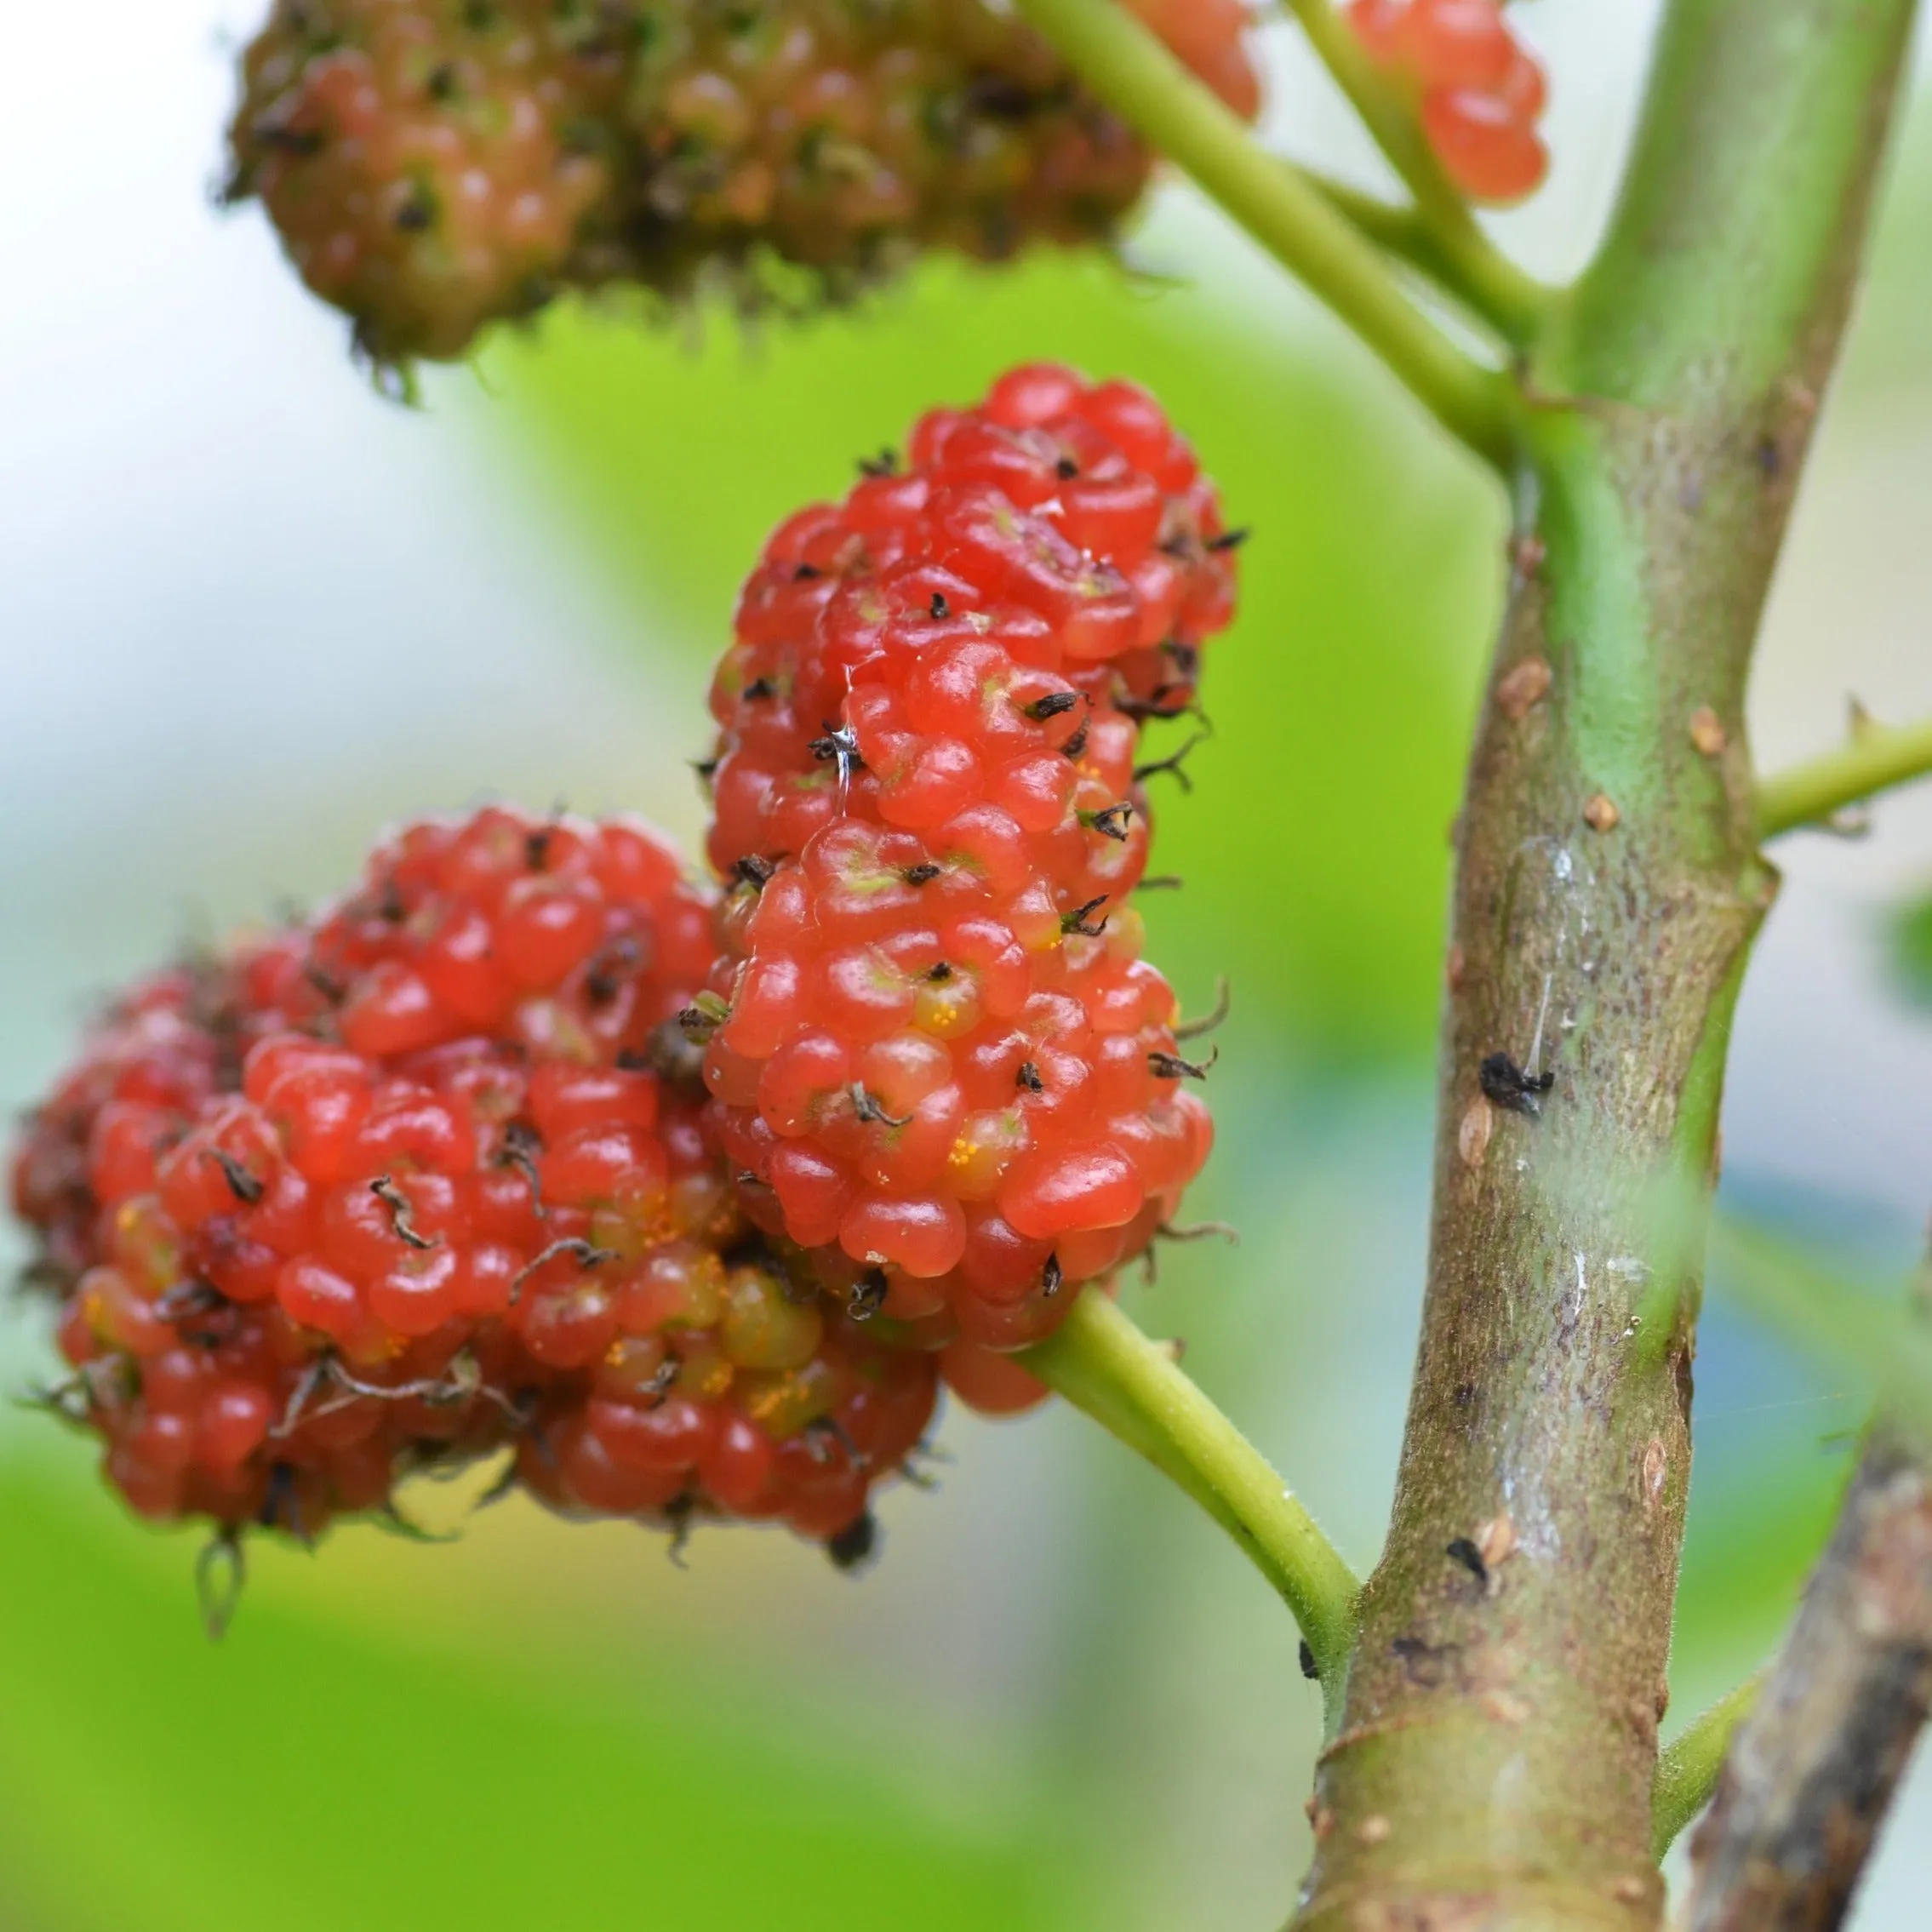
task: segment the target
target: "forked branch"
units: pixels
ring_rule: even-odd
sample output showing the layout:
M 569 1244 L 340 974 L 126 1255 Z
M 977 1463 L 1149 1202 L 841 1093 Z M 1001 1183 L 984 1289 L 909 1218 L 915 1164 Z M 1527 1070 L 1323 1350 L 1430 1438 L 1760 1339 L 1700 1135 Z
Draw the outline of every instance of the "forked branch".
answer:
M 1243 123 L 1141 23 L 1112 0 L 1016 0 L 1019 9 L 1058 49 L 1091 89 L 1336 312 L 1459 439 L 1500 469 L 1510 461 L 1512 448 L 1511 390 L 1501 376 L 1468 357 L 1408 298 L 1377 250 L 1316 187 L 1257 145 Z
M 1552 296 L 1491 243 L 1437 158 L 1410 105 L 1379 70 L 1354 30 L 1330 0 L 1283 0 L 1313 49 L 1414 198 L 1413 221 L 1448 272 L 1443 279 L 1515 344 L 1526 343 L 1546 313 Z
M 1553 294 L 1484 243 L 1478 254 L 1456 246 L 1415 206 L 1399 206 L 1308 169 L 1296 171 L 1367 238 L 1386 254 L 1415 270 L 1475 318 L 1489 325 L 1506 342 L 1519 347 L 1529 344 L 1546 312 Z
M 1689 1364 L 1701 1266 L 1695 1238 L 1660 1241 L 1648 1205 L 1660 1180 L 1707 1195 L 1732 1002 L 1772 889 L 1737 757 L 1748 662 L 1854 281 L 1912 0 L 1668 0 L 1629 172 L 1603 246 L 1526 363 L 1518 580 L 1496 652 L 1460 819 L 1441 1071 L 1428 1291 L 1387 1546 L 1363 1593 L 1344 1717 L 1317 1774 L 1318 1851 L 1297 1932 L 1464 1923 L 1514 1932 L 1655 1932 L 1665 1904 L 1653 1852 L 1657 1739 L 1689 1470 Z M 1733 759 L 1722 764 L 1686 729 L 1706 710 Z M 1493 1535 L 1511 1554 L 1469 1564 Z
M 1830 1545 L 1809 1585 L 1798 1620 L 1724 1767 L 1711 1814 L 1693 1840 L 1695 1874 L 1687 1932 L 1828 1932 L 1840 1923 L 1932 1701 L 1932 1483 L 1918 1443 L 1883 1427 L 1870 1441 Z
M 1305 1507 L 1268 1463 L 1181 1369 L 1169 1348 L 1149 1338 L 1112 1300 L 1092 1289 L 1084 1291 L 1061 1329 L 1020 1358 L 1029 1369 L 1169 1477 L 1220 1522 L 1290 1606 L 1330 1704 L 1338 1697 L 1341 1672 L 1353 1634 L 1357 1580 Z

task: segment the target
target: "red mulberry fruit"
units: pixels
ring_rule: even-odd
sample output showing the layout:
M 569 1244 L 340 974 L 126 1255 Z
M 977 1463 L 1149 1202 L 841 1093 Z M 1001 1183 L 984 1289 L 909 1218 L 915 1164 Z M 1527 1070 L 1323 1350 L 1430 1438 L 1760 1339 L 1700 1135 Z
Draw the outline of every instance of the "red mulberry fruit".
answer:
M 988 0 L 282 0 L 244 60 L 243 99 L 231 129 L 233 198 L 260 195 L 309 285 L 354 317 L 360 342 L 380 360 L 460 355 L 487 320 L 529 313 L 561 284 L 636 283 L 679 298 L 715 275 L 752 305 L 776 289 L 794 300 L 799 269 L 832 297 L 880 277 L 920 249 L 945 248 L 997 260 L 1035 240 L 1073 244 L 1105 237 L 1141 196 L 1154 158 L 1126 127 L 1079 89 L 1045 43 Z M 1184 58 L 1244 115 L 1259 105 L 1238 0 L 1132 0 Z
M 1513 37 L 1502 14 L 1504 0 L 1352 0 L 1348 16 L 1371 56 L 1415 89 L 1422 125 L 1447 174 L 1465 193 L 1479 201 L 1503 204 L 1523 199 L 1539 187 L 1547 170 L 1548 155 L 1535 129 L 1547 96 L 1543 69 Z
M 15 1204 L 42 1238 L 38 1276 L 62 1295 L 59 1340 L 76 1374 L 62 1402 L 106 1439 L 109 1477 L 144 1514 L 207 1516 L 231 1532 L 253 1521 L 312 1537 L 333 1515 L 381 1506 L 409 1469 L 515 1446 L 527 1485 L 554 1506 L 681 1522 L 694 1512 L 780 1519 L 831 1540 L 862 1518 L 870 1486 L 900 1465 L 931 1415 L 936 1370 L 924 1355 L 889 1354 L 809 1288 L 797 1288 L 740 1216 L 701 1121 L 677 1023 L 713 965 L 713 907 L 654 835 L 631 821 L 541 820 L 494 807 L 463 820 L 414 825 L 377 849 L 361 888 L 316 921 L 151 980 L 120 1003 L 33 1121 L 14 1166 Z
M 1141 923 L 1129 899 L 1146 866 L 1149 812 L 1135 762 L 1143 720 L 1190 706 L 1202 643 L 1232 614 L 1232 542 L 1193 455 L 1144 392 L 1040 365 L 1008 375 L 977 410 L 934 412 L 913 431 L 909 469 L 866 477 L 841 505 L 804 511 L 778 530 L 740 599 L 737 640 L 718 669 L 712 700 L 721 729 L 710 856 L 735 885 L 723 915 L 727 951 L 712 988 L 706 1072 L 747 1215 L 816 1254 L 826 1278 L 925 1333 L 1009 1349 L 1049 1333 L 1071 1300 L 1062 1285 L 1101 1277 L 1145 1247 L 1207 1157 L 1212 1130 L 1190 1083 L 1204 1071 L 1176 1043 L 1175 995 L 1140 953 Z

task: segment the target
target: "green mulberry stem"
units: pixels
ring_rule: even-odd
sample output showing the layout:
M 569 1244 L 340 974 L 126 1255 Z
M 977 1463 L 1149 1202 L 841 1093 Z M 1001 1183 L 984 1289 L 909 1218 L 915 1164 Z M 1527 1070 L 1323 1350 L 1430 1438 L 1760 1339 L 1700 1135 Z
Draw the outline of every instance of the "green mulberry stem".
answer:
M 1767 840 L 1795 829 L 1826 821 L 1837 812 L 1883 792 L 1932 774 L 1932 719 L 1907 727 L 1892 728 L 1864 723 L 1856 727 L 1850 740 L 1838 750 L 1761 782 L 1756 797 L 1758 837 Z
M 1297 174 L 1385 254 L 1415 269 L 1513 346 L 1527 346 L 1534 338 L 1555 299 L 1555 292 L 1523 273 L 1512 263 L 1484 244 L 1476 255 L 1454 246 L 1416 206 L 1397 206 L 1310 169 L 1297 168 Z
M 1515 447 L 1511 389 L 1501 376 L 1466 356 L 1404 294 L 1378 252 L 1314 186 L 1257 145 L 1241 120 L 1185 67 L 1150 30 L 1110 0 L 1015 0 L 1019 9 L 1101 98 L 1341 317 L 1454 435 L 1499 470 L 1509 466 Z
M 1082 1293 L 1061 1329 L 1019 1358 L 1030 1370 L 1159 1469 L 1220 1523 L 1287 1603 L 1298 1621 L 1331 1707 L 1339 1697 L 1341 1673 L 1353 1638 L 1358 1580 L 1310 1514 L 1270 1465 L 1180 1367 L 1169 1350 L 1147 1335 L 1106 1295 L 1090 1288 Z
M 1761 1670 L 1695 1719 L 1686 1730 L 1662 1750 L 1653 1789 L 1653 1851 L 1660 1862 L 1681 1832 L 1701 1812 L 1712 1794 L 1735 1731 L 1757 1703 L 1766 1674 Z
M 1440 166 L 1408 101 L 1388 83 L 1353 30 L 1329 0 L 1284 0 L 1315 51 L 1415 201 L 1413 218 L 1432 254 L 1449 268 L 1455 287 L 1512 342 L 1521 346 L 1534 336 L 1549 304 L 1550 294 L 1494 246 L 1478 226 L 1463 197 Z

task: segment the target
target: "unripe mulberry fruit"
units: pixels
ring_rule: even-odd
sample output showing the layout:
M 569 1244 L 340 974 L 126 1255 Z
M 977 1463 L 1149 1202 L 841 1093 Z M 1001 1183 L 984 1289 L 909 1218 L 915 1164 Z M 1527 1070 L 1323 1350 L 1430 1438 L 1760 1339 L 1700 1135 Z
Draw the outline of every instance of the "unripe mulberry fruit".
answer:
M 1142 194 L 1154 157 L 1123 123 L 1082 90 L 1045 42 L 990 0 L 281 0 L 244 61 L 243 100 L 231 129 L 233 197 L 260 195 L 308 284 L 353 317 L 361 344 L 380 361 L 460 354 L 486 321 L 529 313 L 559 287 L 631 283 L 677 299 L 717 281 L 749 307 L 769 299 L 777 266 L 786 300 L 797 301 L 799 271 L 833 298 L 890 272 L 918 250 L 940 247 L 997 260 L 1034 241 L 1075 244 L 1106 237 Z M 1130 0 L 1230 105 L 1251 116 L 1259 102 L 1238 0 Z
M 1206 1071 L 1177 1038 L 1175 995 L 1140 953 L 1141 923 L 1129 898 L 1145 868 L 1150 819 L 1136 759 L 1143 722 L 1191 706 L 1202 644 L 1232 614 L 1232 541 L 1195 458 L 1143 391 L 1039 364 L 1009 374 L 978 409 L 933 412 L 913 430 L 907 469 L 865 477 L 841 505 L 804 511 L 778 530 L 740 599 L 735 641 L 712 686 L 720 733 L 710 856 L 734 885 L 722 918 L 727 948 L 706 1009 L 706 1075 L 747 1215 L 815 1253 L 827 1280 L 928 1336 L 1012 1349 L 1050 1333 L 1072 1300 L 1069 1284 L 1102 1277 L 1146 1247 L 1207 1156 L 1212 1130 L 1192 1083 Z
M 267 26 L 243 56 L 243 97 L 232 126 L 229 199 L 260 198 L 307 285 L 352 317 L 358 347 L 380 363 L 460 355 L 484 321 L 530 313 L 550 298 L 574 261 L 586 228 L 608 202 L 616 177 L 607 120 L 621 98 L 629 39 L 584 23 L 585 10 L 530 0 L 278 0 Z
M 635 821 L 540 820 L 494 806 L 463 820 L 412 825 L 377 848 L 361 887 L 315 920 L 151 979 L 123 1000 L 32 1121 L 14 1164 L 15 1206 L 42 1238 L 37 1276 L 61 1296 L 59 1341 L 75 1373 L 62 1403 L 106 1440 L 109 1478 L 144 1514 L 207 1516 L 229 1533 L 255 1522 L 312 1538 L 334 1515 L 386 1506 L 401 1474 L 513 1446 L 534 1491 L 557 1506 L 683 1523 L 695 1514 L 778 1518 L 826 1540 L 862 1517 L 869 1488 L 900 1465 L 931 1413 L 936 1371 L 923 1356 L 886 1353 L 781 1266 L 740 1218 L 683 1072 L 676 1015 L 696 997 L 714 960 L 712 896 L 687 883 L 670 849 Z
M 1423 129 L 1448 175 L 1472 199 L 1491 203 L 1512 203 L 1534 192 L 1547 173 L 1548 154 L 1535 129 L 1547 99 L 1543 69 L 1513 36 L 1503 14 L 1504 0 L 1352 0 L 1348 18 L 1372 57 L 1413 91 Z

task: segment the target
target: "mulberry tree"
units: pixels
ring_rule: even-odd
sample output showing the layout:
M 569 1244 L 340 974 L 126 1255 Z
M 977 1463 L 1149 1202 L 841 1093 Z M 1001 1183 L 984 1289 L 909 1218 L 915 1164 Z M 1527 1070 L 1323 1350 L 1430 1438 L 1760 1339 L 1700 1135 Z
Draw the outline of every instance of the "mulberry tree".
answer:
M 1358 1580 L 1282 1478 L 1112 1297 L 1118 1271 L 1171 1234 L 1209 1152 L 1213 1014 L 1183 1014 L 1135 912 L 1175 742 L 1233 636 L 1242 523 L 1154 397 L 1125 380 L 1038 361 L 931 409 L 840 498 L 799 509 L 752 559 L 710 690 L 709 837 L 687 856 L 641 823 L 496 807 L 391 831 L 335 902 L 148 977 L 117 1000 L 20 1138 L 13 1185 L 70 1374 L 47 1399 L 100 1443 L 107 1479 L 142 1516 L 205 1523 L 204 1601 L 224 1620 L 253 1535 L 314 1539 L 334 1517 L 389 1511 L 411 1474 L 481 1460 L 564 1516 L 784 1524 L 848 1568 L 873 1554 L 877 1486 L 918 1475 L 941 1392 L 994 1415 L 1062 1396 L 1162 1471 L 1240 1545 L 1295 1617 L 1327 1718 L 1309 1808 L 1318 1851 L 1293 1924 L 1316 1932 L 1534 1932 L 1660 1924 L 1663 1851 L 1707 1803 L 1683 1923 L 1698 1932 L 1838 1924 L 1932 1694 L 1932 1358 L 1912 1312 L 1843 1321 L 1802 1267 L 1712 1211 L 1729 1020 L 1778 884 L 1772 842 L 1932 769 L 1932 729 L 1871 726 L 1797 772 L 1756 770 L 1744 707 L 1760 614 L 1850 309 L 1914 12 L 1912 0 L 1667 0 L 1622 192 L 1592 261 L 1569 287 L 1546 287 L 1502 254 L 1472 212 L 1537 190 L 1546 77 L 1500 0 L 1285 0 L 1403 186 L 1380 200 L 1262 146 L 1246 9 L 1224 0 L 280 0 L 243 60 L 227 195 L 263 206 L 295 267 L 392 388 L 571 290 L 660 316 L 717 292 L 746 314 L 855 301 L 921 254 L 1112 245 L 1162 163 L 1185 174 L 1349 327 L 1508 500 L 1508 592 L 1459 815 L 1444 971 L 1429 1274 L 1393 1513 L 1373 1573 Z M 1705 1255 L 1713 1238 L 1798 1323 L 1881 1373 L 1883 1396 L 1835 1532 L 1781 1659 L 1659 1752 L 1691 1449 L 1692 1373 Z

